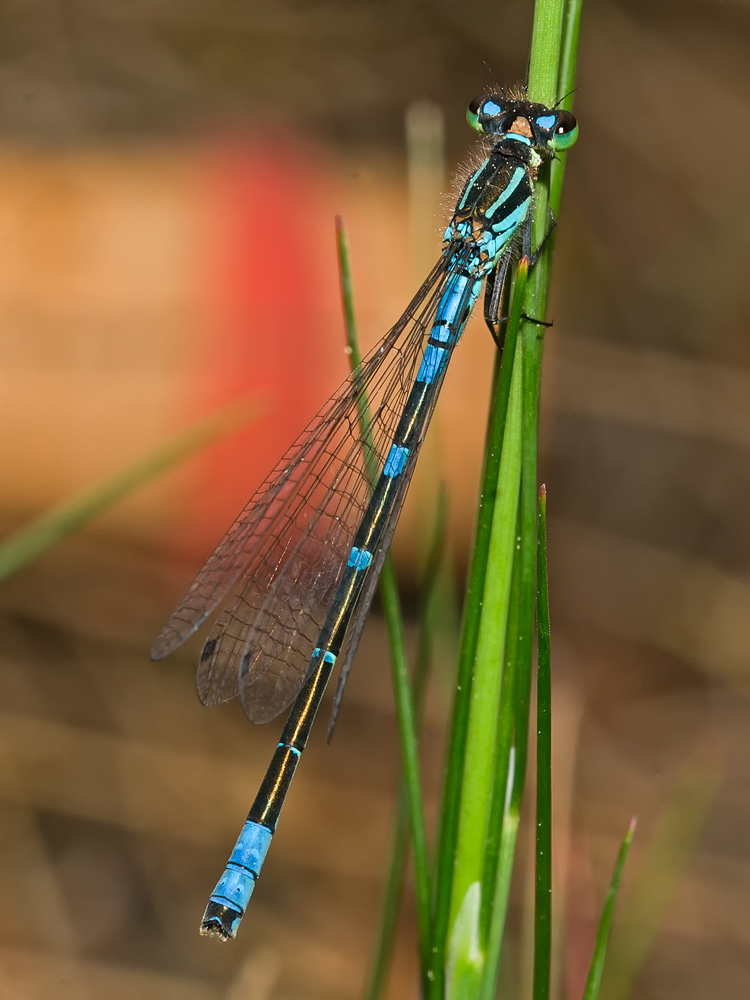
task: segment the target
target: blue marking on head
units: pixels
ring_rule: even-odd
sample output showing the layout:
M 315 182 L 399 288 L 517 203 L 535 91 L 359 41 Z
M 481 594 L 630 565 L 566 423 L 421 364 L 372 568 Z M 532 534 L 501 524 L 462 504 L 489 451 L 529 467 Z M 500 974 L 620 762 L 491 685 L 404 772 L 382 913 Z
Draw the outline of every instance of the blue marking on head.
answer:
M 554 124 L 556 120 L 556 115 L 545 115 L 537 118 L 535 123 L 541 128 L 546 129 L 550 129 Z
M 348 562 L 348 566 L 354 568 L 357 572 L 366 569 L 370 564 L 372 560 L 372 554 L 365 549 L 360 549 L 353 547 L 350 554 Z M 333 663 L 335 658 L 331 653 L 327 653 L 324 657 L 324 661 Z M 333 657 L 333 659 L 328 659 L 328 657 Z
M 383 470 L 384 475 L 392 478 L 398 475 L 402 472 L 407 460 L 409 453 L 409 449 L 402 446 L 398 446 L 394 444 L 391 448 Z
M 503 112 L 503 108 L 491 99 L 484 104 L 480 110 L 480 113 L 484 115 L 496 115 Z
M 531 146 L 531 140 L 527 137 L 518 133 L 514 132 L 509 132 L 506 134 L 506 138 L 515 140 L 523 143 Z
M 442 359 L 446 352 L 445 349 L 428 344 L 416 378 L 416 382 L 422 382 L 429 384 L 433 381 L 441 365 Z

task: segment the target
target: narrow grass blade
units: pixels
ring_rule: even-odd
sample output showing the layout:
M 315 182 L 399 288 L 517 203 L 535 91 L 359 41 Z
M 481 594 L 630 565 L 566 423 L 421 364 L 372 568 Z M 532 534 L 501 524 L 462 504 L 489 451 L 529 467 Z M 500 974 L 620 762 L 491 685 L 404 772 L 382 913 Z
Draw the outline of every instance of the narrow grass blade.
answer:
M 509 803 L 508 785 L 514 734 L 519 620 L 521 591 L 521 562 L 519 554 L 520 536 L 520 520 L 517 520 L 516 536 L 506 641 L 504 657 L 499 719 L 495 751 L 495 770 L 493 788 L 485 846 L 483 873 L 481 925 L 483 941 L 487 940 L 493 911 L 498 904 L 496 896 L 497 872 L 502 838 L 504 834 Z M 490 965 L 496 956 L 488 949 L 486 962 Z
M 0 581 L 4 580 L 42 555 L 65 537 L 75 532 L 133 492 L 147 485 L 187 457 L 223 437 L 258 419 L 263 409 L 255 397 L 245 397 L 202 420 L 115 475 L 70 500 L 58 505 L 13 535 L 0 545 Z
M 502 947 L 520 815 L 514 805 L 515 751 L 512 747 L 508 763 L 507 778 L 500 847 L 496 875 L 492 913 L 488 936 L 487 953 L 477 1000 L 493 1000 L 496 995 L 500 956 Z
M 534 320 L 544 320 L 551 272 L 551 244 L 548 240 L 527 282 L 523 310 L 526 317 L 521 329 L 524 353 L 523 415 L 523 456 L 521 502 L 521 529 L 522 589 L 518 662 L 516 733 L 516 760 L 517 774 L 513 790 L 519 809 L 524 787 L 528 733 L 528 708 L 530 703 L 532 643 L 536 589 L 537 455 L 539 403 L 544 327 Z M 536 0 L 529 73 L 529 97 L 554 105 L 559 87 L 560 58 L 566 6 L 563 0 Z M 550 223 L 549 207 L 550 167 L 545 165 L 538 178 L 532 218 L 532 238 L 534 246 L 540 246 L 547 235 Z M 575 66 L 568 66 L 568 71 L 573 74 Z
M 402 761 L 409 813 L 415 870 L 415 888 L 419 931 L 422 980 L 426 978 L 429 953 L 430 915 L 430 889 L 426 834 L 419 768 L 417 727 L 404 641 L 403 628 L 396 578 L 392 560 L 388 560 L 381 574 L 380 589 L 391 647 L 395 701 L 402 748 Z
M 615 865 L 612 879 L 599 925 L 594 952 L 582 1000 L 598 1000 L 612 916 L 622 874 L 636 825 L 636 819 L 632 818 L 621 846 Z
M 706 756 L 705 748 L 699 743 L 694 754 L 687 760 L 658 821 L 652 838 L 639 869 L 633 890 L 619 916 L 616 938 L 611 949 L 603 984 L 603 995 L 609 1000 L 627 1000 L 654 945 L 682 877 L 693 855 L 721 782 L 722 770 L 721 762 Z
M 391 845 L 389 866 L 384 888 L 375 946 L 371 966 L 362 996 L 364 1000 L 379 1000 L 384 993 L 395 941 L 395 935 L 408 855 L 409 837 L 409 811 L 405 784 L 401 781 L 398 788 L 397 806 Z
M 380 580 L 380 592 L 389 635 L 395 701 L 401 741 L 403 770 L 414 857 L 416 897 L 420 944 L 420 962 L 423 988 L 427 974 L 430 927 L 430 886 L 426 834 L 419 768 L 416 712 L 410 684 L 400 604 L 394 567 L 389 553 L 385 560 Z M 348 346 L 353 370 L 359 365 L 361 358 L 358 343 L 346 230 L 342 219 L 340 215 L 336 219 L 337 243 L 342 297 Z M 367 425 L 367 400 L 362 400 L 359 419 L 363 428 Z
M 378 1000 L 383 994 L 394 942 L 399 906 L 405 873 L 409 839 L 409 810 L 406 787 L 402 776 L 400 780 L 390 859 L 372 965 L 363 995 L 364 1000 Z M 419 728 L 427 683 L 432 663 L 432 633 L 434 629 L 434 603 L 447 541 L 448 506 L 446 489 L 442 487 L 439 493 L 434 523 L 425 567 L 420 584 L 422 598 L 419 619 L 419 632 L 413 682 L 414 710 Z
M 539 490 L 537 552 L 537 781 L 536 826 L 535 903 L 533 1000 L 548 1000 L 550 987 L 552 875 L 551 862 L 552 816 L 551 713 L 550 630 L 546 540 L 546 489 L 543 484 Z

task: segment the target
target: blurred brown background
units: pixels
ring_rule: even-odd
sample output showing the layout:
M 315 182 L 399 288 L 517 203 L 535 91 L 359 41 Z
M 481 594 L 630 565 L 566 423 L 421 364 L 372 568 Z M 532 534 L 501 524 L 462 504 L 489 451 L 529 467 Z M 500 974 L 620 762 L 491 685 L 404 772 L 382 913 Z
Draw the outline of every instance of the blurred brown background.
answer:
M 332 218 L 342 211 L 348 223 L 362 339 L 369 346 L 395 320 L 435 254 L 451 177 L 472 146 L 464 108 L 480 91 L 523 78 L 531 21 L 531 0 L 386 3 L 9 1 L 0 15 L 0 516 L 6 534 L 49 506 L 115 471 L 221 404 L 250 391 L 265 405 L 265 419 L 138 494 L 0 589 L 0 996 L 12 998 L 172 998 L 250 1000 L 358 997 L 366 974 L 387 853 L 397 755 L 383 628 L 373 614 L 334 743 L 315 733 L 238 941 L 227 947 L 197 937 L 198 922 L 274 746 L 279 726 L 253 729 L 236 703 L 204 711 L 193 692 L 197 644 L 163 664 L 150 664 L 147 651 L 161 623 L 236 510 L 346 372 Z M 746 496 L 750 470 L 750 300 L 747 293 L 750 9 L 742 0 L 586 0 L 575 105 L 582 135 L 568 162 L 544 372 L 542 473 L 549 490 L 555 702 L 556 998 L 579 998 L 616 846 L 632 813 L 640 817 L 610 952 L 607 998 L 741 998 L 750 994 L 750 539 Z M 451 569 L 460 586 L 472 527 L 493 346 L 480 322 L 473 319 L 453 365 L 395 546 L 408 605 L 416 605 L 417 566 L 438 480 L 445 477 L 451 494 Z M 524 842 L 513 893 L 502 997 L 529 996 L 529 870 Z M 423 769 L 434 807 L 449 694 L 447 638 L 427 713 Z M 415 995 L 413 923 L 406 906 L 390 988 L 392 998 Z

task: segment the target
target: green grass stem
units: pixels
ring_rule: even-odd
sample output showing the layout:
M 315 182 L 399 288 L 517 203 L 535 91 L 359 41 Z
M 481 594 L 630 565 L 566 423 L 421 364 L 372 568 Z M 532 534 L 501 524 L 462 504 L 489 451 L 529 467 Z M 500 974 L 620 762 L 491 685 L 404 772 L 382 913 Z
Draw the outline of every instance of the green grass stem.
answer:
M 518 635 L 521 589 L 520 524 L 517 520 L 515 547 L 508 618 L 507 636 L 504 657 L 498 729 L 495 750 L 493 787 L 485 845 L 482 891 L 481 926 L 482 941 L 487 940 L 493 911 L 498 904 L 496 892 L 497 882 L 497 870 L 509 801 L 508 796 L 508 778 L 513 748 L 517 670 Z M 486 960 L 491 963 L 498 957 L 488 950 Z
M 420 947 L 420 964 L 423 987 L 426 981 L 429 951 L 430 927 L 430 882 L 424 814 L 419 768 L 416 712 L 411 689 L 397 582 L 390 553 L 385 560 L 380 580 L 380 593 L 389 636 L 395 702 L 401 742 L 403 771 L 415 866 L 415 887 Z M 355 371 L 361 361 L 358 341 L 348 249 L 348 240 L 342 217 L 336 217 L 337 244 L 342 298 L 347 342 L 352 367 Z M 369 437 L 369 418 L 367 397 L 362 393 L 360 397 L 359 413 L 368 464 L 372 475 L 375 456 Z
M 583 0 L 568 0 L 564 14 L 562 48 L 559 73 L 558 96 L 561 100 L 561 107 L 567 110 L 572 110 L 573 104 L 579 35 Z M 550 187 L 550 206 L 556 218 L 559 213 L 567 153 L 561 151 L 556 157 L 551 166 Z M 553 234 L 550 252 L 554 250 L 554 234 Z
M 409 812 L 406 787 L 401 777 L 399 785 L 387 876 L 385 880 L 378 926 L 371 965 L 362 995 L 364 1000 L 379 1000 L 384 993 L 393 950 L 408 856 L 409 836 Z
M 500 848 L 496 870 L 493 905 L 487 943 L 486 956 L 478 993 L 478 1000 L 494 1000 L 497 988 L 497 981 L 507 910 L 520 815 L 513 803 L 513 785 L 516 772 L 514 757 L 516 751 L 511 747 L 507 770 L 507 777 L 501 833 Z
M 705 748 L 699 745 L 685 763 L 674 787 L 657 821 L 653 836 L 640 865 L 633 889 L 620 914 L 602 986 L 602 995 L 609 1000 L 625 1000 L 632 995 L 638 978 L 652 950 L 683 876 L 693 856 L 721 782 L 722 770 L 719 761 L 705 757 Z
M 565 8 L 565 0 L 536 0 L 534 7 L 534 16 L 530 51 L 528 81 L 529 99 L 553 106 L 558 98 L 559 69 L 562 45 L 562 30 Z
M 551 246 L 549 240 L 529 276 L 522 310 L 531 320 L 524 320 L 521 330 L 524 352 L 523 410 L 523 447 L 521 501 L 521 545 L 522 579 L 519 633 L 516 730 L 516 777 L 513 794 L 519 809 L 524 787 L 527 750 L 535 601 L 536 594 L 537 460 L 539 404 L 544 327 L 532 321 L 545 319 L 551 269 Z M 564 0 L 537 0 L 533 27 L 528 90 L 530 99 L 552 104 L 557 100 L 563 25 L 566 7 Z M 548 163 L 539 172 L 532 218 L 532 242 L 535 247 L 540 246 L 549 232 L 549 206 L 550 168 Z
M 50 510 L 5 540 L 0 547 L 0 582 L 37 559 L 63 539 L 82 528 L 132 493 L 146 486 L 188 457 L 225 436 L 237 431 L 262 416 L 262 407 L 254 395 L 241 398 L 198 422 L 118 473 Z
M 543 484 L 539 491 L 538 514 L 537 588 L 537 745 L 535 897 L 533 1000 L 548 1000 L 550 991 L 552 875 L 552 801 L 550 628 L 546 536 L 546 490 Z
M 393 561 L 388 556 L 381 575 L 380 590 L 390 643 L 395 701 L 401 742 L 403 771 L 406 791 L 415 869 L 415 888 L 419 933 L 420 963 L 423 986 L 426 980 L 429 954 L 430 926 L 430 882 L 426 834 L 419 767 L 417 726 L 404 640 L 403 624 Z
M 636 819 L 632 818 L 619 851 L 607 897 L 600 921 L 592 960 L 582 1000 L 598 1000 L 611 922 L 617 895 L 622 874 L 636 825 Z
M 398 913 L 406 867 L 409 839 L 409 814 L 407 792 L 402 773 L 400 777 L 388 874 L 386 878 L 378 930 L 371 968 L 363 995 L 364 1000 L 379 1000 L 383 993 L 394 944 Z M 435 518 L 420 588 L 422 595 L 419 617 L 417 648 L 412 687 L 417 727 L 421 726 L 421 716 L 428 679 L 432 664 L 432 636 L 435 628 L 434 607 L 440 582 L 440 573 L 446 549 L 448 520 L 448 502 L 446 489 L 443 485 L 439 491 Z

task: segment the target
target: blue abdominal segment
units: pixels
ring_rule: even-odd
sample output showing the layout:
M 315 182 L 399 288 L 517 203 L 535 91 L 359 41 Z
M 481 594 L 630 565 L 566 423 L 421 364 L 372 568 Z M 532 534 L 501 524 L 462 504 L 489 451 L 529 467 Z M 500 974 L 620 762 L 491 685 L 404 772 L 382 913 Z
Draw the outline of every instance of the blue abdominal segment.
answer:
M 416 382 L 431 383 L 434 379 L 439 370 L 443 358 L 446 353 L 445 349 L 428 344 L 425 349 L 425 353 L 416 378 Z
M 384 467 L 383 472 L 384 476 L 394 477 L 398 475 L 402 472 L 408 457 L 409 449 L 402 446 L 398 446 L 394 444 L 392 446 Z
M 272 838 L 272 830 L 252 821 L 246 821 L 232 852 L 224 872 L 210 897 L 203 920 L 204 927 L 208 923 L 214 924 L 214 932 L 223 938 L 234 937 L 248 904 Z
M 366 569 L 370 564 L 372 560 L 372 554 L 368 551 L 364 549 L 361 550 L 353 546 L 348 561 L 348 566 L 353 568 L 358 571 Z
M 331 651 L 326 651 L 323 656 L 323 662 L 333 665 L 336 661 L 336 657 Z M 312 657 L 316 658 L 320 656 L 321 650 L 318 646 L 313 651 Z M 284 744 L 279 744 L 280 747 Z

